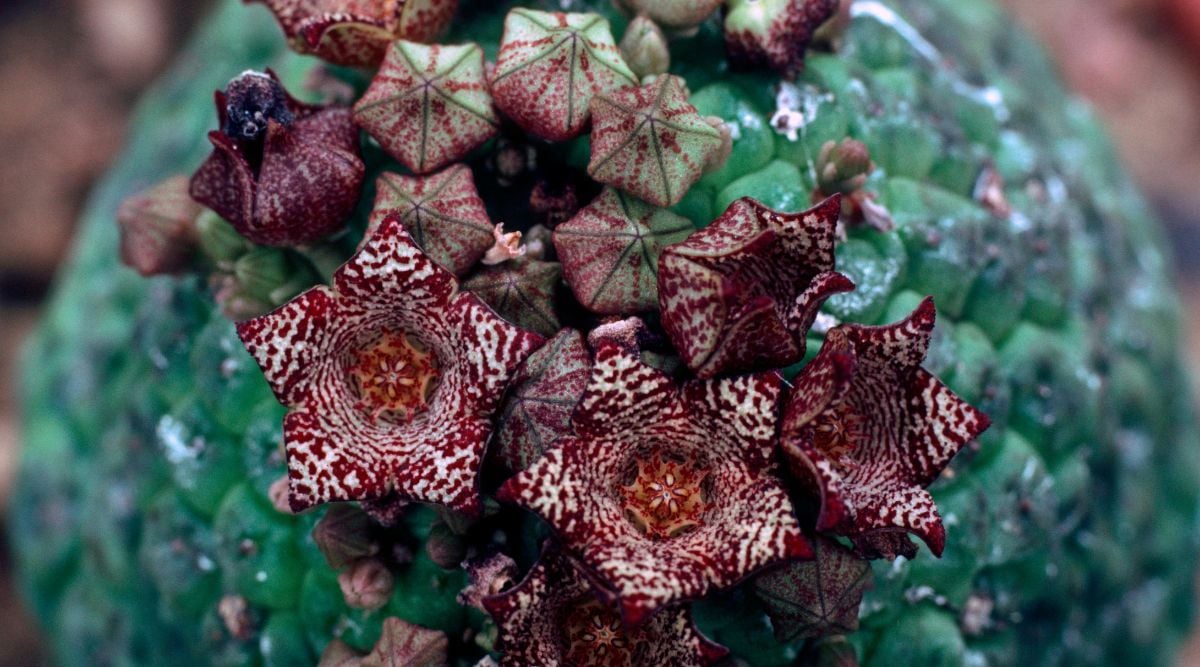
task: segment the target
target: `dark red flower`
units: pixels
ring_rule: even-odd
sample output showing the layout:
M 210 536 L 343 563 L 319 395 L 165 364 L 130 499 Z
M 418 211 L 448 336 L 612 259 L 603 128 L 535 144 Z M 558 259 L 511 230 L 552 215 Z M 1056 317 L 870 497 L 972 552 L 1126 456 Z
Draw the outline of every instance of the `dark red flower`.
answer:
M 737 200 L 709 226 L 692 234 L 685 242 L 666 247 L 660 259 L 658 282 L 663 327 L 688 366 L 701 377 L 786 366 L 798 362 L 804 355 L 806 334 L 821 304 L 831 295 L 854 289 L 849 279 L 834 271 L 834 241 L 841 200 L 836 196 L 800 213 L 779 213 L 747 197 Z
M 499 627 L 498 647 L 503 653 L 501 666 L 554 665 L 659 665 L 677 667 L 710 664 L 726 654 L 727 650 L 704 638 L 695 627 L 689 609 L 680 605 L 669 607 L 644 624 L 633 628 L 625 625 L 618 611 L 598 598 L 578 564 L 555 547 L 547 545 L 540 560 L 520 583 L 498 594 L 483 598 L 482 603 Z
M 288 455 L 290 503 L 296 512 L 326 501 L 374 499 L 394 493 L 403 498 L 439 504 L 473 515 L 481 508 L 476 482 L 485 444 L 492 430 L 492 415 L 515 367 L 542 342 L 540 337 L 506 323 L 471 293 L 459 292 L 453 276 L 433 263 L 412 241 L 397 216 L 386 219 L 356 255 L 335 273 L 333 287 L 317 286 L 269 314 L 237 325 L 239 335 L 262 369 L 278 399 L 291 409 L 284 421 L 285 450 Z
M 596 359 L 587 388 L 572 417 L 572 434 L 557 441 L 537 462 L 502 485 L 498 497 L 530 509 L 546 519 L 592 572 L 605 599 L 618 602 L 625 621 L 637 625 L 662 607 L 732 585 L 759 568 L 781 560 L 811 556 L 784 490 L 772 471 L 780 377 L 774 373 L 688 383 L 680 387 L 665 374 L 639 361 L 636 351 L 607 338 L 596 342 Z
M 932 498 L 925 489 L 965 444 L 988 428 L 988 416 L 961 400 L 934 376 L 922 369 L 935 319 L 933 301 L 927 298 L 906 320 L 886 326 L 843 325 L 830 330 L 818 355 L 799 375 L 787 398 L 782 433 L 783 450 L 794 473 L 809 481 L 822 500 L 816 529 L 849 536 L 860 553 L 868 557 L 915 556 L 916 547 L 903 533 L 908 531 L 923 539 L 935 555 L 941 556 L 946 533 Z
M 590 118 L 589 104 L 594 95 L 636 84 L 637 80 L 623 60 L 613 38 L 607 20 L 596 14 L 545 12 L 516 7 L 507 14 L 499 53 L 491 84 L 496 105 L 502 113 L 528 132 L 550 141 L 564 141 L 582 134 Z
M 457 8 L 458 0 L 257 0 L 270 9 L 284 31 L 290 46 L 299 53 L 315 55 L 330 62 L 341 65 L 367 67 L 377 65 L 383 58 L 388 45 L 398 38 L 425 43 L 436 39 L 449 25 Z
M 191 196 L 230 222 L 238 232 L 254 243 L 276 246 L 308 244 L 341 229 L 357 203 L 366 170 L 360 158 L 358 134 L 349 109 L 311 106 L 296 101 L 283 90 L 273 73 L 245 72 L 214 96 L 222 130 L 208 133 L 215 150 L 194 174 L 190 186 Z

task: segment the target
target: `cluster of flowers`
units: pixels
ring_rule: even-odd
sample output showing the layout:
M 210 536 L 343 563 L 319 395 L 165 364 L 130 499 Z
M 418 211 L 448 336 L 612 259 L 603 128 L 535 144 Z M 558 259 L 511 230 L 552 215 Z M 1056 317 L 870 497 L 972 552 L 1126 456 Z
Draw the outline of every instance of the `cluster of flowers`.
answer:
M 633 72 L 600 16 L 514 9 L 507 18 L 498 61 L 487 66 L 479 46 L 425 45 L 453 16 L 453 1 L 362 2 L 351 13 L 301 11 L 319 2 L 270 2 L 294 47 L 341 64 L 381 67 L 354 108 L 310 106 L 289 97 L 271 73 L 245 73 L 216 96 L 221 129 L 209 135 L 215 150 L 190 181 L 189 192 L 255 245 L 291 247 L 314 243 L 344 227 L 359 199 L 366 171 L 359 150 L 360 128 L 412 174 L 382 173 L 365 238 L 328 285 L 314 286 L 270 313 L 238 322 L 237 331 L 288 412 L 284 424 L 289 508 L 295 512 L 332 501 L 396 499 L 440 505 L 471 519 L 484 513 L 483 471 L 504 480 L 493 496 L 541 516 L 555 531 L 539 562 L 519 583 L 514 563 L 500 553 L 468 563 L 474 581 L 462 599 L 491 613 L 499 628 L 499 647 L 511 664 L 581 664 L 593 660 L 647 664 L 702 664 L 723 654 L 691 624 L 688 603 L 771 566 L 823 558 L 861 596 L 865 558 L 915 556 L 911 532 L 940 556 L 946 533 L 927 488 L 962 446 L 988 427 L 988 420 L 921 368 L 934 324 L 934 306 L 927 299 L 906 320 L 886 326 L 837 325 L 826 331 L 821 349 L 789 384 L 779 370 L 804 360 L 806 340 L 824 300 L 855 286 L 833 266 L 841 199 L 836 193 L 805 212 L 783 213 L 743 198 L 701 230 L 667 209 L 729 153 L 729 130 L 690 105 L 685 81 L 661 71 Z M 536 257 L 490 220 L 464 157 L 498 134 L 503 118 L 537 138 L 560 142 L 591 131 L 590 177 L 605 187 L 593 201 L 570 212 L 549 238 L 561 265 Z M 783 567 L 755 581 L 780 630 L 793 637 L 826 631 L 795 612 L 818 585 L 809 569 Z M 127 225 L 126 258 L 149 273 L 174 263 L 150 251 L 133 223 Z M 562 326 L 555 308 L 560 281 L 589 314 L 579 320 L 588 331 Z M 853 628 L 858 600 L 852 596 L 826 624 Z M 183 184 L 176 183 L 154 201 L 179 204 Z M 653 17 L 673 30 L 687 30 L 691 18 Z M 136 199 L 124 219 L 153 207 Z M 530 294 L 512 286 L 521 280 L 539 285 Z

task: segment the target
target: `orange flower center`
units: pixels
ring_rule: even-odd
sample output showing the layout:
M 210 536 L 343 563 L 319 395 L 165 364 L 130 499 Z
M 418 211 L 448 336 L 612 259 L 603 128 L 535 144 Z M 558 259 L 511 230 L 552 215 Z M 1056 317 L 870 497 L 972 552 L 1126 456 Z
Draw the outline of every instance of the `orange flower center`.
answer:
M 624 628 L 618 613 L 593 598 L 572 602 L 563 627 L 567 663 L 580 667 L 603 667 L 633 664 L 633 651 L 635 643 Z
M 708 505 L 702 485 L 708 474 L 695 460 L 671 458 L 655 452 L 644 458 L 636 460 L 636 473 L 629 482 L 619 488 L 626 515 L 644 534 L 654 538 L 668 538 L 680 535 L 700 525 Z
M 383 335 L 354 353 L 354 361 L 348 370 L 358 390 L 360 399 L 356 407 L 371 414 L 374 419 L 383 416 L 408 421 L 426 408 L 437 377 L 436 357 L 418 340 L 404 332 L 386 330 Z
M 832 412 L 816 420 L 814 427 L 814 443 L 819 450 L 838 463 L 846 463 L 845 459 L 854 452 L 857 446 L 865 437 L 865 420 L 844 402 Z

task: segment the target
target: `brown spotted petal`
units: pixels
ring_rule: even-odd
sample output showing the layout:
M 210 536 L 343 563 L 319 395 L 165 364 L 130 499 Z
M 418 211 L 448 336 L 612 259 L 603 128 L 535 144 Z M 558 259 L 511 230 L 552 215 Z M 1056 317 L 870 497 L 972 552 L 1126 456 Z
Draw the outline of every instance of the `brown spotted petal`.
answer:
M 550 141 L 565 141 L 581 134 L 589 121 L 589 104 L 594 96 L 638 83 L 635 76 L 623 60 L 613 38 L 608 21 L 599 15 L 587 13 L 544 12 L 517 7 L 507 14 L 498 58 L 491 82 L 496 104 L 500 112 L 528 132 Z
M 587 171 L 595 180 L 624 190 L 656 206 L 668 207 L 677 204 L 722 149 L 722 132 L 703 118 L 690 103 L 684 80 L 674 75 L 664 75 L 641 87 L 629 87 L 597 96 L 591 103 L 594 127 L 591 138 L 591 157 Z
M 498 123 L 484 74 L 483 51 L 475 44 L 457 46 L 425 45 L 401 40 L 393 43 L 382 66 L 364 95 L 354 106 L 354 121 L 377 140 L 384 150 L 414 172 L 421 174 L 437 170 L 459 160 L 496 134 Z
M 813 540 L 814 560 L 793 563 L 759 575 L 754 581 L 754 591 L 763 603 L 772 622 L 776 639 L 782 642 L 833 635 L 849 634 L 857 629 L 860 603 L 864 592 L 871 583 L 871 569 L 868 562 L 830 538 L 819 536 Z
M 808 210 L 797 213 L 779 213 L 747 197 L 736 201 L 711 225 L 692 234 L 685 242 L 667 247 L 660 258 L 658 282 L 663 327 L 688 366 L 701 377 L 786 366 L 799 361 L 804 355 L 806 334 L 825 298 L 854 288 L 848 278 L 834 271 L 834 234 L 841 204 L 835 196 Z
M 695 229 L 689 220 L 668 210 L 655 207 L 613 188 L 606 188 L 600 196 L 566 223 L 555 228 L 552 240 L 563 265 L 566 279 L 581 304 L 593 312 L 606 315 L 633 313 L 657 309 L 658 304 L 657 278 L 659 255 L 665 246 L 682 241 Z
M 503 318 L 525 329 L 547 336 L 553 336 L 561 327 L 555 306 L 560 289 L 562 269 L 559 263 L 517 257 L 494 265 L 481 267 L 477 273 L 463 283 L 463 289 L 476 294 Z
M 493 226 L 476 188 L 470 169 L 464 165 L 455 165 L 443 171 L 426 176 L 404 176 L 386 171 L 376 180 L 376 198 L 369 219 L 367 239 L 388 216 L 398 215 L 409 234 L 429 257 L 442 267 L 460 277 L 481 259 L 493 242 Z
M 397 39 L 427 42 L 434 40 L 448 27 L 457 7 L 458 0 L 257 0 L 267 6 L 274 14 L 283 29 L 291 47 L 299 53 L 314 55 L 335 64 L 360 67 L 374 67 L 383 59 L 390 43 Z
M 366 169 L 359 155 L 358 131 L 352 123 L 350 109 L 313 107 L 299 103 L 285 94 L 288 122 L 267 119 L 261 138 L 245 141 L 220 131 L 209 132 L 214 151 L 191 178 L 190 195 L 220 215 L 248 240 L 266 246 L 306 245 L 341 229 L 357 203 Z M 215 97 L 221 127 L 226 128 L 230 98 L 220 91 Z M 231 86 L 250 77 L 268 77 L 274 82 L 274 73 L 241 75 Z
M 732 585 L 760 568 L 782 560 L 811 556 L 810 547 L 800 530 L 785 491 L 774 476 L 771 463 L 780 377 L 772 373 L 728 379 L 690 382 L 681 386 L 616 342 L 601 339 L 588 386 L 572 419 L 573 434 L 556 442 L 537 462 L 502 485 L 498 497 L 536 512 L 554 527 L 568 548 L 591 570 L 603 596 L 618 603 L 625 621 L 636 626 L 661 608 Z
M 289 472 L 289 502 L 295 511 L 333 500 L 367 500 L 394 494 L 411 500 L 441 504 L 470 515 L 480 511 L 477 478 L 485 444 L 492 430 L 491 420 L 514 368 L 541 343 L 541 338 L 501 320 L 473 294 L 457 291 L 453 276 L 436 265 L 413 243 L 397 216 L 385 220 L 359 252 L 335 273 L 334 286 L 313 288 L 272 313 L 238 324 L 238 334 L 259 364 L 278 399 L 290 408 L 283 425 Z
M 817 29 L 837 12 L 839 0 L 730 0 L 726 14 L 724 29 L 726 48 L 732 63 L 742 67 L 769 67 L 788 77 L 794 77 L 803 70 L 805 52 Z
M 483 598 L 483 605 L 499 628 L 498 647 L 502 651 L 501 666 L 524 667 L 530 665 L 659 665 L 677 667 L 708 665 L 725 655 L 728 651 L 703 637 L 696 628 L 687 607 L 676 604 L 667 608 L 642 625 L 633 628 L 624 624 L 618 611 L 598 598 L 578 564 L 556 547 L 548 545 L 539 561 L 520 583 L 499 594 Z
M 361 663 L 361 667 L 444 667 L 449 664 L 448 652 L 449 641 L 444 632 L 415 625 L 396 617 L 384 618 L 381 635 L 371 652 L 364 657 Z
M 524 361 L 515 373 L 497 425 L 495 441 L 490 454 L 512 473 L 524 470 L 540 457 L 554 441 L 570 432 L 570 417 L 586 387 L 592 364 L 582 332 L 572 329 L 564 329 Z
M 906 320 L 886 326 L 843 325 L 828 331 L 822 350 L 799 375 L 787 399 L 782 432 L 783 451 L 793 471 L 812 485 L 822 500 L 817 529 L 849 536 L 860 553 L 869 557 L 915 556 L 916 546 L 902 534 L 907 531 L 921 538 L 938 557 L 944 548 L 945 529 L 927 487 L 966 443 L 979 435 L 990 424 L 987 416 L 963 401 L 922 367 L 936 316 L 932 300 L 927 298 Z

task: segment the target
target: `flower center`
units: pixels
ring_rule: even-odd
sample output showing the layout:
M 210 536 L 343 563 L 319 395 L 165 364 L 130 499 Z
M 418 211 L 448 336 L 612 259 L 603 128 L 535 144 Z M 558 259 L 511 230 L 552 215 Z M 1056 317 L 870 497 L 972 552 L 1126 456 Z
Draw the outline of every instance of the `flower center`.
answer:
M 348 371 L 358 390 L 359 400 L 356 407 L 369 413 L 377 419 L 383 416 L 408 421 L 426 408 L 437 377 L 436 357 L 418 340 L 402 331 L 385 330 L 382 336 L 354 353 L 354 361 Z
M 665 456 L 657 451 L 635 461 L 637 469 L 631 480 L 619 488 L 626 516 L 641 532 L 653 538 L 668 538 L 678 536 L 700 525 L 708 506 L 703 487 L 708 472 L 694 459 L 682 459 Z
M 822 452 L 839 464 L 844 464 L 847 457 L 853 453 L 857 446 L 865 437 L 865 420 L 846 403 L 842 403 L 830 413 L 816 420 L 814 427 L 814 444 Z
M 571 602 L 563 627 L 567 663 L 580 667 L 623 665 L 633 664 L 633 652 L 636 642 L 625 630 L 618 613 L 593 598 Z

